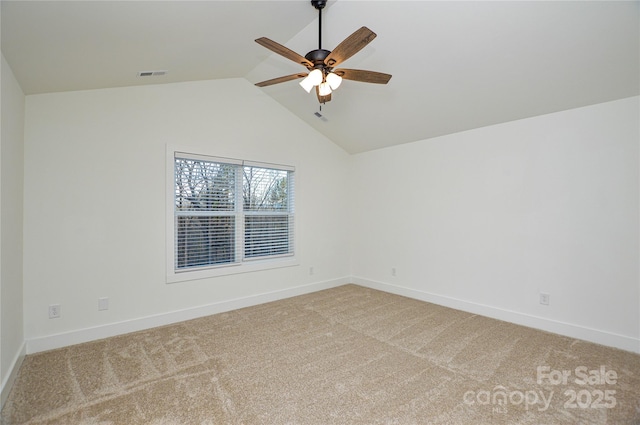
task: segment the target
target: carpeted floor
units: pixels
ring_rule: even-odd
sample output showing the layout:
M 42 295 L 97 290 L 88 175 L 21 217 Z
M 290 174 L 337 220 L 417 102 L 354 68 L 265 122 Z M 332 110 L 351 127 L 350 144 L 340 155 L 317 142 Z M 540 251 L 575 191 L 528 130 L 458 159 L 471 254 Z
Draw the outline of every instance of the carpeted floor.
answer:
M 346 286 L 163 327 L 27 356 L 1 416 L 5 425 L 30 424 L 210 424 L 448 424 L 539 424 L 640 424 L 640 355 L 588 343 L 354 285 Z

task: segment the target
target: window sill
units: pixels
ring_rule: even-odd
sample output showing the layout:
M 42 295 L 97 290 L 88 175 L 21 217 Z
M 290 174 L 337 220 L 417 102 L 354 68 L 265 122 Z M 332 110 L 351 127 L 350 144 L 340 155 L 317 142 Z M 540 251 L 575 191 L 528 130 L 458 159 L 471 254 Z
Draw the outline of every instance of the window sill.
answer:
M 201 279 L 214 278 L 224 276 L 267 270 L 281 268 L 297 266 L 300 265 L 296 257 L 288 257 L 280 259 L 259 260 L 232 265 L 226 265 L 187 271 L 181 271 L 177 272 L 173 270 L 167 270 L 166 282 L 168 284 Z

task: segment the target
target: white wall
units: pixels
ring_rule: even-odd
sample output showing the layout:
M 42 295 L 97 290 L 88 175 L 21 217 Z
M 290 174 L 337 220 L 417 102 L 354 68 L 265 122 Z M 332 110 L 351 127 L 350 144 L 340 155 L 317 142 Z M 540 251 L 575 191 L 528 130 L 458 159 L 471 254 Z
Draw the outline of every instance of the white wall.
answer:
M 23 138 L 25 97 L 3 55 L 1 61 L 1 119 L 0 152 L 0 342 L 0 361 L 1 401 L 3 405 L 14 377 L 25 353 L 23 326 L 23 255 L 22 251 L 23 197 Z
M 527 119 L 356 155 L 353 168 L 352 269 L 355 282 L 519 323 L 640 352 L 639 228 L 639 101 L 636 97 Z M 539 305 L 539 291 L 550 293 L 550 306 Z
M 28 351 L 36 351 L 321 288 L 353 280 L 358 283 L 626 349 L 640 351 L 640 291 L 638 275 L 639 190 L 638 175 L 638 97 L 523 120 L 351 156 L 314 131 L 243 79 L 222 80 L 27 96 L 26 102 L 24 232 L 24 317 Z M 216 155 L 297 166 L 296 192 L 300 266 L 175 284 L 165 284 L 165 145 L 182 145 Z M 62 318 L 47 319 L 47 305 L 62 304 Z M 540 291 L 551 293 L 551 305 L 542 307 L 537 299 Z M 110 297 L 110 310 L 97 311 L 97 298 Z
M 348 235 L 344 206 L 348 201 L 348 154 L 305 124 L 244 79 L 221 80 L 49 94 L 27 96 L 25 142 L 24 255 L 25 331 L 30 352 L 177 320 L 347 282 L 349 274 Z M 296 202 L 299 266 L 230 276 L 169 284 L 165 283 L 165 157 L 167 144 L 186 147 L 194 151 L 226 157 L 292 165 L 296 167 Z M 48 319 L 48 304 L 61 304 L 61 319 Z M 98 297 L 110 297 L 110 310 L 97 311 Z

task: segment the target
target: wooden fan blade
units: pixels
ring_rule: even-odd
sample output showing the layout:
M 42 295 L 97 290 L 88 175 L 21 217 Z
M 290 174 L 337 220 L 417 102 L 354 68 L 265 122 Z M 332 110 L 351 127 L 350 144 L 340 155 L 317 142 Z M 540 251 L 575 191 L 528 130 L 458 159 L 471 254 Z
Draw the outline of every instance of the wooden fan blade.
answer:
M 331 101 L 331 93 L 325 96 L 321 96 L 319 92 L 319 86 L 316 86 L 316 93 L 319 103 L 325 103 Z
M 289 81 L 296 79 L 303 78 L 307 76 L 307 74 L 301 73 L 296 73 L 298 74 L 287 75 L 289 76 L 284 76 L 268 80 L 257 83 L 255 85 L 259 87 L 264 87 L 284 82 Z
M 376 34 L 368 28 L 363 26 L 344 40 L 325 58 L 324 62 L 327 66 L 332 67 L 336 66 L 352 56 L 363 48 L 375 38 Z
M 314 65 L 313 63 L 304 57 L 282 45 L 265 37 L 262 37 L 254 40 L 259 44 L 268 49 L 284 57 L 302 65 L 309 69 L 313 69 Z
M 338 75 L 344 79 L 363 82 L 369 83 L 382 84 L 387 84 L 393 75 L 378 72 L 362 70 L 350 69 L 338 69 L 333 71 L 334 73 Z

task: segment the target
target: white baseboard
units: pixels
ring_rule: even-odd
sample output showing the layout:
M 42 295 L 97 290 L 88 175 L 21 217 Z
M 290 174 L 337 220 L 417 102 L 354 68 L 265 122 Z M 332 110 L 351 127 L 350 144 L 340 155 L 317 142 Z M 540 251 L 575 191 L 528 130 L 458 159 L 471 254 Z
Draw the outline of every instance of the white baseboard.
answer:
M 413 289 L 358 277 L 352 277 L 352 283 L 359 285 L 440 305 L 525 326 L 595 343 L 628 351 L 640 353 L 640 339 L 611 333 L 599 330 L 521 313 L 453 298 L 438 295 Z
M 265 303 L 343 285 L 351 282 L 350 276 L 327 281 L 319 282 L 246 297 L 228 300 L 178 311 L 174 311 L 152 316 L 145 317 L 57 334 L 53 335 L 30 339 L 26 341 L 26 353 L 30 354 L 96 340 L 170 324 Z
M 3 408 L 21 366 L 26 354 L 26 344 L 24 341 L 16 354 L 12 362 L 9 370 L 5 378 L 2 380 L 0 392 L 0 409 Z

